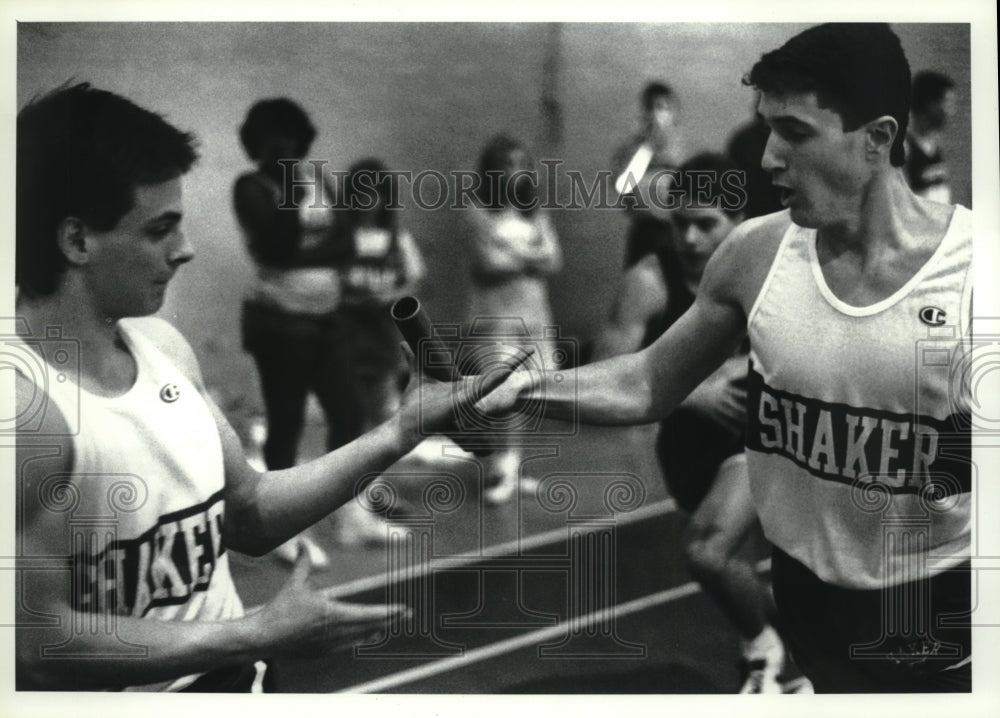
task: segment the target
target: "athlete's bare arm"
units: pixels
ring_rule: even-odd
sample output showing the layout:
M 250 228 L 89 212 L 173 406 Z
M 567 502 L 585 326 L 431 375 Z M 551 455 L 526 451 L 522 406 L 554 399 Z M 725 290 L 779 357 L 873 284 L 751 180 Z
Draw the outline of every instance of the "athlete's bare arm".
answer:
M 226 505 L 224 532 L 225 544 L 235 550 L 252 555 L 264 554 L 352 499 L 355 482 L 367 475 L 384 469 L 420 442 L 415 431 L 405 436 L 399 419 L 386 423 L 337 451 L 311 462 L 280 471 L 261 472 L 248 465 L 240 440 L 228 420 L 207 394 L 196 357 L 184 337 L 168 323 L 156 318 L 141 319 L 142 331 L 174 362 L 197 387 L 215 417 L 222 446 L 225 467 Z
M 164 621 L 127 616 L 96 614 L 74 601 L 74 580 L 69 561 L 64 567 L 37 570 L 36 558 L 68 558 L 70 551 L 70 524 L 64 503 L 88 477 L 72 478 L 73 448 L 67 423 L 55 407 L 48 404 L 38 433 L 19 435 L 16 454 L 19 550 L 17 580 L 18 610 L 16 636 L 18 688 L 47 690 L 100 689 L 150 684 L 279 655 L 310 655 L 348 646 L 377 629 L 403 608 L 381 604 L 367 606 L 343 603 L 325 590 L 316 591 L 307 586 L 308 562 L 301 559 L 287 584 L 265 607 L 239 619 L 212 621 Z M 37 403 L 36 388 L 28 379 L 16 375 L 16 393 L 20 417 Z M 50 650 L 65 643 L 72 636 L 74 656 L 66 657 Z M 145 656 L 123 655 L 123 642 L 146 650 Z M 103 630 L 76 630 L 80 625 L 89 626 L 97 622 Z
M 226 546 L 255 556 L 268 552 L 352 499 L 359 481 L 383 471 L 422 441 L 428 431 L 447 431 L 452 420 L 455 396 L 476 396 L 475 392 L 453 391 L 450 385 L 428 380 L 418 392 L 411 388 L 404 395 L 400 410 L 387 421 L 346 445 L 315 460 L 285 470 L 261 472 L 248 465 L 240 440 L 231 425 L 205 391 L 198 363 L 188 343 L 172 326 L 160 319 L 148 318 L 141 320 L 144 333 L 178 366 L 199 389 L 215 417 L 222 445 L 226 477 L 226 506 L 224 532 Z M 475 377 L 463 381 L 475 382 Z
M 555 372 L 517 372 L 500 389 L 481 401 L 478 407 L 485 412 L 497 412 L 531 397 L 542 402 L 546 415 L 553 418 L 572 419 L 575 415 L 583 423 L 603 425 L 627 425 L 653 422 L 664 418 L 697 386 L 732 354 L 745 333 L 747 317 L 762 286 L 789 221 L 786 211 L 746 222 L 735 229 L 715 253 L 706 268 L 697 297 L 692 307 L 655 342 L 644 350 L 580 367 L 573 378 L 555 381 Z

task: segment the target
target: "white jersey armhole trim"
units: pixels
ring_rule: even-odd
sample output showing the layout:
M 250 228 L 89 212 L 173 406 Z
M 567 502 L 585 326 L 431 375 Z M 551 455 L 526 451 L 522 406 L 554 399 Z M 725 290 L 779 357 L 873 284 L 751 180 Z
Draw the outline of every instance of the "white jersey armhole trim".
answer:
M 965 314 L 960 319 L 959 329 L 965 334 L 967 339 L 971 341 L 972 337 L 974 310 L 974 301 L 973 297 L 974 281 L 973 263 L 974 247 L 970 251 L 970 259 L 964 280 L 961 304 L 961 311 Z M 963 232 L 967 232 L 970 244 L 974 244 L 972 237 L 972 212 L 961 205 L 956 205 L 956 214 L 961 210 L 966 212 L 964 221 L 967 222 L 967 228 L 963 228 Z
M 783 236 L 780 244 L 775 254 L 768 272 L 748 315 L 747 320 L 747 327 L 748 331 L 751 326 L 776 273 L 777 267 L 793 237 L 795 232 L 799 229 L 794 223 L 790 223 Z

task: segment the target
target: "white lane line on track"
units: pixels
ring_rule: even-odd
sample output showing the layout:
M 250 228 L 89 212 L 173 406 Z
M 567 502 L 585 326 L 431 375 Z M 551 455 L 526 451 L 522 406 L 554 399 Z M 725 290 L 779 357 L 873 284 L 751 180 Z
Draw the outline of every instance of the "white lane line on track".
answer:
M 488 547 L 478 552 L 469 552 L 447 557 L 448 569 L 473 563 L 484 558 L 509 555 L 529 550 L 566 538 L 566 528 L 562 527 Z M 671 514 L 678 510 L 676 502 L 668 498 L 638 509 L 624 516 L 615 523 L 616 527 L 626 526 L 652 517 Z M 384 572 L 330 587 L 334 596 L 343 597 L 383 587 L 387 584 L 388 574 Z M 424 575 L 433 569 L 432 563 L 426 563 L 406 573 L 407 580 Z
M 563 621 L 553 626 L 547 627 L 468 651 L 461 655 L 444 659 L 422 666 L 392 674 L 372 681 L 343 689 L 338 692 L 357 693 L 372 693 L 382 691 L 480 662 L 500 655 L 531 646 L 548 639 L 554 639 L 564 636 L 568 629 L 567 622 Z M 613 612 L 616 618 L 688 596 L 701 591 L 696 583 L 693 582 L 642 597 L 616 606 Z M 599 611 L 575 620 L 577 624 L 583 627 L 607 620 L 607 611 Z
M 468 651 L 462 655 L 442 659 L 426 665 L 387 675 L 378 679 L 342 689 L 336 692 L 347 693 L 376 693 L 471 665 L 498 656 L 537 644 L 543 641 L 564 636 L 569 629 L 566 620 L 554 625 Z M 613 612 L 615 618 L 621 617 L 699 593 L 701 589 L 697 582 L 689 582 L 682 585 L 644 596 L 615 606 Z M 607 611 L 596 611 L 575 620 L 576 626 L 585 627 L 607 620 Z M 763 559 L 756 566 L 758 572 L 767 570 L 770 565 L 770 559 Z

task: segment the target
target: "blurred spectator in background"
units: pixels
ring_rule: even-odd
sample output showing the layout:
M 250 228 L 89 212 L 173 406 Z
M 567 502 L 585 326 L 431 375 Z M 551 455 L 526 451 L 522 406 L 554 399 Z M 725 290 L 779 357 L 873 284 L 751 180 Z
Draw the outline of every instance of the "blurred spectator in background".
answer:
M 390 316 L 391 305 L 400 297 L 413 294 L 425 273 L 425 266 L 418 247 L 409 231 L 399 226 L 399 210 L 389 208 L 392 177 L 379 159 L 369 158 L 355 163 L 348 171 L 337 226 L 342 242 L 350 248 L 350 257 L 341 268 L 341 303 L 338 311 L 350 340 L 343 348 L 347 356 L 354 402 L 360 416 L 362 433 L 387 419 L 398 407 L 402 381 L 407 373 L 405 358 L 399 347 L 400 336 Z
M 649 82 L 640 93 L 640 131 L 628 140 L 616 153 L 613 160 L 613 175 L 616 189 L 629 213 L 631 222 L 626 242 L 625 266 L 630 266 L 657 246 L 670 243 L 671 229 L 668 214 L 649 200 L 650 182 L 657 178 L 657 196 L 666 199 L 670 177 L 662 174 L 663 170 L 676 170 L 685 155 L 684 139 L 678 124 L 679 104 L 673 89 L 661 82 Z
M 956 111 L 956 101 L 953 82 L 946 74 L 930 71 L 923 71 L 915 74 L 913 78 L 910 123 L 906 138 L 906 158 L 905 173 L 908 183 L 915 193 L 925 198 L 944 203 L 951 203 L 951 194 L 948 170 L 943 158 L 941 147 L 942 134 Z
M 548 277 L 562 268 L 562 251 L 548 215 L 538 207 L 534 162 L 523 145 L 510 137 L 500 135 L 492 139 L 481 152 L 478 168 L 480 183 L 477 193 L 481 207 L 473 207 L 468 213 L 471 222 L 470 245 L 472 286 L 469 307 L 470 332 L 480 335 L 527 333 L 539 349 L 536 359 L 546 368 L 555 368 L 543 338 L 543 328 L 553 324 L 548 292 Z M 488 503 L 501 503 L 511 498 L 518 487 L 521 452 L 508 441 L 486 459 L 484 500 Z M 530 490 L 532 481 L 522 476 L 521 490 Z
M 352 164 L 345 178 L 336 225 L 339 243 L 349 248 L 349 257 L 341 267 L 341 301 L 337 313 L 346 341 L 335 350 L 341 356 L 337 364 L 344 367 L 345 393 L 341 400 L 350 405 L 349 415 L 357 417 L 356 437 L 387 420 L 398 409 L 403 386 L 408 372 L 404 355 L 399 346 L 401 337 L 391 318 L 390 309 L 396 299 L 414 293 L 426 270 L 422 256 L 411 234 L 399 225 L 399 210 L 390 207 L 392 178 L 384 164 L 376 158 L 367 158 Z M 357 500 L 337 512 L 337 539 L 343 544 L 381 542 L 385 537 L 385 521 L 367 512 Z
M 322 179 L 312 180 L 313 165 L 303 162 L 317 133 L 306 112 L 291 99 L 277 98 L 258 101 L 251 107 L 240 130 L 240 139 L 249 159 L 256 163 L 256 169 L 241 175 L 234 184 L 234 207 L 250 256 L 256 265 L 257 277 L 242 307 L 243 348 L 253 356 L 258 370 L 266 414 L 266 438 L 262 453 L 267 470 L 285 469 L 294 465 L 305 419 L 306 397 L 313 392 L 327 417 L 327 449 L 333 450 L 359 435 L 359 421 L 347 401 L 346 371 L 336 350 L 346 339 L 335 313 L 341 297 L 338 263 L 344 262 L 350 250 L 334 236 L 333 194 Z M 304 535 L 279 547 L 275 552 L 284 559 L 294 559 L 300 541 L 309 551 L 314 564 L 324 565 L 327 558 L 312 540 Z

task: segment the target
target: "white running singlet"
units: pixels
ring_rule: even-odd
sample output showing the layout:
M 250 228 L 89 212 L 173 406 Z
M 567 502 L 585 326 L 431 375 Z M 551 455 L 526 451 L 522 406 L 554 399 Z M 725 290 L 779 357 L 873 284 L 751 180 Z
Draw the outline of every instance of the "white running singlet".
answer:
M 793 225 L 788 230 L 748 319 L 751 352 L 747 447 L 753 497 L 768 539 L 828 583 L 848 588 L 873 589 L 930 576 L 967 558 L 970 538 L 971 444 L 969 397 L 962 366 L 971 316 L 971 212 L 957 205 L 946 233 L 932 257 L 901 289 L 871 306 L 854 307 L 838 299 L 827 286 L 816 254 L 816 232 Z
M 47 363 L 47 393 L 65 417 L 73 437 L 73 467 L 68 477 L 50 477 L 56 482 L 48 490 L 50 508 L 67 512 L 67 548 L 74 570 L 74 604 L 82 613 L 111 614 L 166 621 L 221 620 L 243 616 L 243 607 L 230 575 L 228 556 L 222 542 L 224 468 L 222 450 L 216 422 L 197 389 L 167 357 L 125 319 L 119 323 L 120 332 L 137 364 L 136 383 L 123 395 L 111 398 L 98 396 L 79 387 L 69 376 Z M 197 679 L 197 674 L 153 686 L 136 686 L 135 690 L 179 690 Z

